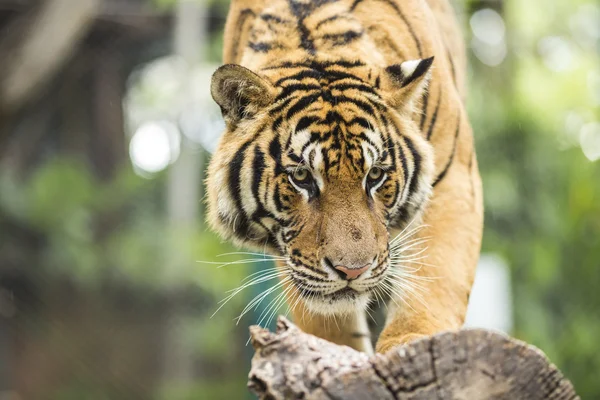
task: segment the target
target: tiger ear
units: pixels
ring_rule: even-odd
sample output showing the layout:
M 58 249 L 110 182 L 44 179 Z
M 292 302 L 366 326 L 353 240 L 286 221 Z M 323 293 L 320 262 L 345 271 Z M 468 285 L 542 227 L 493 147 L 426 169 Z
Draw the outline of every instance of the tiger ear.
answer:
M 211 94 L 216 103 L 220 106 L 223 117 L 229 129 L 234 129 L 241 120 L 253 117 L 257 113 L 273 101 L 275 89 L 268 81 L 246 68 L 235 64 L 227 64 L 218 68 L 212 76 L 211 87 Z
M 426 88 L 429 82 L 431 73 L 430 68 L 435 57 L 430 57 L 423 59 L 411 60 L 389 66 L 385 70 L 383 82 L 383 87 L 388 92 L 387 101 L 393 107 L 399 108 L 406 104 L 410 103 L 412 99 L 417 98 Z

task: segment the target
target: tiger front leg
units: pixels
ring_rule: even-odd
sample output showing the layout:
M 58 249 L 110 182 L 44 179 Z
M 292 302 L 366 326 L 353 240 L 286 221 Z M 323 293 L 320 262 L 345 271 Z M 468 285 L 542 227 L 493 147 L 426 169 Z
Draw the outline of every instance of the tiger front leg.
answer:
M 426 335 L 431 335 L 442 331 L 460 329 L 464 322 L 471 288 L 479 255 L 483 224 L 483 211 L 480 179 L 475 161 L 459 157 L 446 176 L 434 190 L 434 195 L 424 215 L 425 228 L 418 232 L 420 238 L 427 239 L 425 257 L 415 261 L 391 267 L 412 271 L 405 279 L 405 284 L 417 283 L 420 288 L 402 289 L 402 278 L 397 278 L 396 283 L 400 288 L 390 302 L 386 325 L 377 342 L 376 351 L 382 353 Z

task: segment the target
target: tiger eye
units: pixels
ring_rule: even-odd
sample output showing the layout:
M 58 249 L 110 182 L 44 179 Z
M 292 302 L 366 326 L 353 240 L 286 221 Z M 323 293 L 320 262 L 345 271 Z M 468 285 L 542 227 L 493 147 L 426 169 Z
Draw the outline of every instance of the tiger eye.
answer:
M 373 181 L 380 179 L 383 174 L 383 173 L 382 169 L 375 167 L 370 170 L 368 174 L 368 178 Z
M 308 170 L 303 168 L 299 168 L 294 171 L 293 176 L 294 180 L 299 181 L 297 182 L 301 182 L 306 181 L 309 175 Z

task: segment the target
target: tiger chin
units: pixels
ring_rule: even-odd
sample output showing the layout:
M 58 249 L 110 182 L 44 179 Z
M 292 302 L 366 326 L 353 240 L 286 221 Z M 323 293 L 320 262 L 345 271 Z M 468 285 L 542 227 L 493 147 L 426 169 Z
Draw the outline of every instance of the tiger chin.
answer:
M 441 74 L 449 74 L 447 55 L 432 39 L 419 39 L 407 17 L 432 18 L 425 2 L 384 0 L 266 1 L 238 1 L 232 4 L 226 28 L 224 58 L 227 63 L 216 70 L 211 81 L 211 96 L 220 107 L 227 127 L 209 165 L 207 181 L 208 221 L 225 239 L 278 256 L 281 282 L 295 320 L 302 329 L 335 342 L 366 350 L 367 345 L 351 338 L 365 334 L 364 310 L 384 293 L 399 300 L 390 311 L 378 350 L 383 351 L 420 335 L 457 327 L 464 317 L 465 299 L 453 300 L 456 310 L 444 311 L 443 300 L 434 299 L 426 309 L 407 303 L 401 261 L 409 257 L 399 252 L 398 243 L 424 243 L 407 228 L 420 226 L 422 219 L 435 227 L 452 220 L 455 199 L 445 201 L 434 186 L 456 178 L 452 163 L 464 163 L 463 156 L 446 156 L 446 142 L 455 136 L 454 152 L 466 126 L 459 94 L 455 86 L 456 117 L 447 100 L 442 101 Z M 446 251 L 447 273 L 462 271 L 444 282 L 452 289 L 432 287 L 432 297 L 448 291 L 469 292 L 475 260 L 463 258 L 460 248 L 456 260 Z M 445 204 L 448 215 L 432 220 L 427 216 Z M 399 29 L 395 38 L 379 25 L 387 21 Z M 481 235 L 475 228 L 472 242 L 477 246 Z M 445 170 L 437 158 L 451 158 Z M 331 316 L 340 316 L 341 325 L 330 323 Z M 436 242 L 426 255 L 436 257 Z M 461 237 L 460 225 L 455 223 L 457 239 Z M 437 118 L 448 126 L 435 126 Z

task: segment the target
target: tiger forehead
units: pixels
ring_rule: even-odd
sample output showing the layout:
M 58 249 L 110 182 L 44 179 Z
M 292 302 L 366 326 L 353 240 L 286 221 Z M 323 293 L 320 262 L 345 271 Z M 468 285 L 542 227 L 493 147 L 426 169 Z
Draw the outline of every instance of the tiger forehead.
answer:
M 293 165 L 304 165 L 315 171 L 322 171 L 326 176 L 333 177 L 342 173 L 360 178 L 374 165 L 387 161 L 388 149 L 383 149 L 384 141 L 379 131 L 368 129 L 361 129 L 353 133 L 343 121 L 330 125 L 318 120 L 312 125 L 290 132 L 286 147 L 287 160 Z
M 380 159 L 384 152 L 383 148 L 385 140 L 383 136 L 385 129 L 380 122 L 382 111 L 381 103 L 371 85 L 355 74 L 339 68 L 339 61 L 316 67 L 304 65 L 300 68 L 290 65 L 290 73 L 276 82 L 279 89 L 279 93 L 270 111 L 274 124 L 274 128 L 285 141 L 284 150 L 293 165 L 304 164 L 314 169 L 323 169 L 327 175 L 334 175 L 350 165 L 350 170 L 360 176 L 364 175 L 364 170 Z M 362 65 L 357 62 L 345 62 L 346 65 Z

